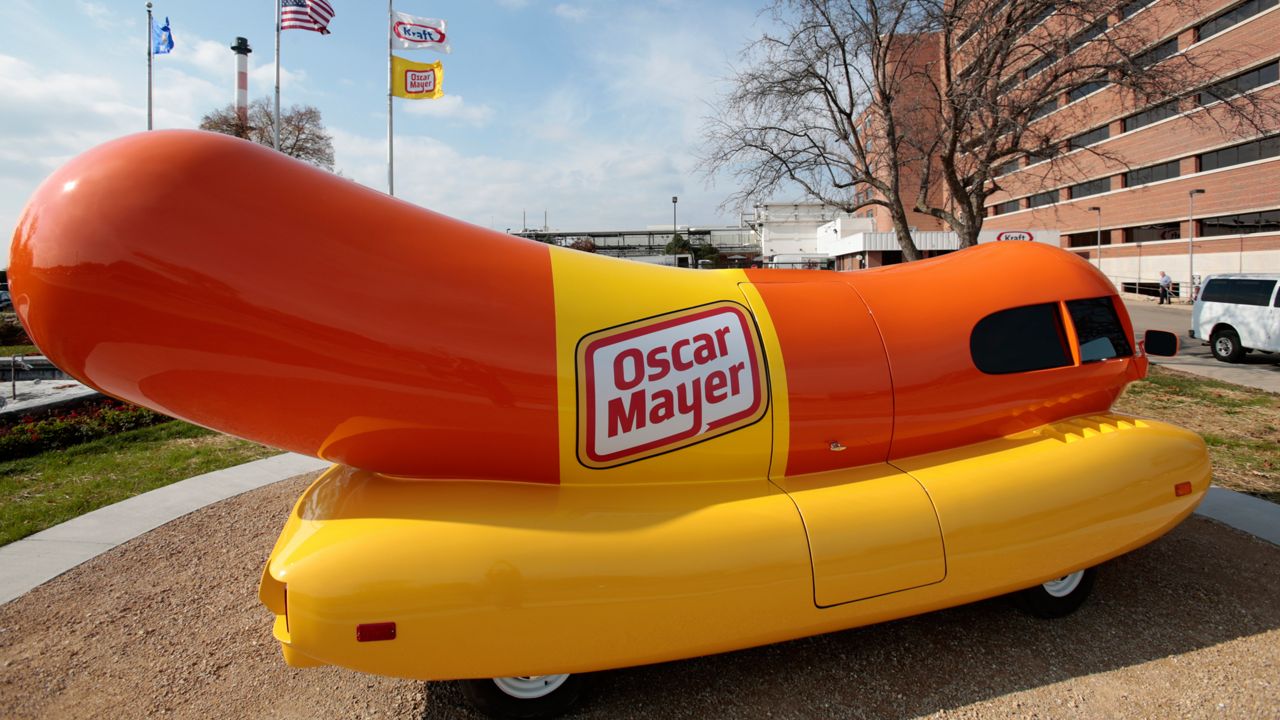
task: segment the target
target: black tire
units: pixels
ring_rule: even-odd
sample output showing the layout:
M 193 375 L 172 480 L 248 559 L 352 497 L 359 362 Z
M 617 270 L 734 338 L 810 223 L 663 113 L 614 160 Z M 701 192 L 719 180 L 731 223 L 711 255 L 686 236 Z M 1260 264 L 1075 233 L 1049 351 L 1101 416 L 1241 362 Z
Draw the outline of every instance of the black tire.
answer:
M 587 684 L 587 677 L 581 674 L 558 675 L 468 680 L 459 681 L 463 695 L 479 711 L 489 717 L 501 720 L 531 720 L 557 717 L 568 711 L 580 701 Z
M 1245 348 L 1241 345 L 1238 333 L 1232 328 L 1227 326 L 1215 330 L 1212 334 L 1210 340 L 1210 346 L 1214 357 L 1220 361 L 1231 363 L 1238 362 L 1245 353 Z
M 1023 611 L 1040 618 L 1051 619 L 1063 617 L 1076 611 L 1085 601 L 1091 593 L 1095 581 L 1096 571 L 1093 567 L 1085 570 L 1076 572 L 1014 594 L 1014 601 Z

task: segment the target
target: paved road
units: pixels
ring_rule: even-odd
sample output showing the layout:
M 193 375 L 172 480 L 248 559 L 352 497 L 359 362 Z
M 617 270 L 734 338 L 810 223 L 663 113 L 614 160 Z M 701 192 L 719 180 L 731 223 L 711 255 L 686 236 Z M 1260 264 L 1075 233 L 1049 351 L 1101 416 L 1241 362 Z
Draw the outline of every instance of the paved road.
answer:
M 1280 354 L 1250 353 L 1240 363 L 1232 364 L 1217 361 L 1203 341 L 1187 336 L 1191 325 L 1191 307 L 1186 305 L 1158 305 L 1151 301 L 1126 298 L 1125 303 L 1139 339 L 1147 329 L 1167 330 L 1178 335 L 1181 343 L 1179 355 L 1173 358 L 1151 358 L 1156 364 L 1232 383 L 1280 393 Z

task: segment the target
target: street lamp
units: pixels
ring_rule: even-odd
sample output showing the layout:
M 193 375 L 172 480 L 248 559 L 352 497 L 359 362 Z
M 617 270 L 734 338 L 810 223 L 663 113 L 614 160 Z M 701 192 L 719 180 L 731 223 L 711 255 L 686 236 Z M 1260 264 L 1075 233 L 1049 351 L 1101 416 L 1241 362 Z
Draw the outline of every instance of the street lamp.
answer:
M 1101 208 L 1096 206 L 1091 206 L 1086 209 L 1088 211 L 1097 213 L 1097 233 L 1096 237 L 1097 253 L 1097 262 L 1098 268 L 1101 272 L 1101 229 L 1102 221 Z
M 1189 283 L 1188 296 L 1191 302 L 1195 301 L 1196 287 L 1194 269 L 1194 239 L 1195 235 L 1194 214 L 1194 199 L 1197 194 L 1205 194 L 1205 189 L 1193 189 L 1188 192 L 1189 200 L 1189 234 L 1188 243 L 1189 275 L 1188 279 Z
M 678 200 L 678 196 L 672 196 L 673 210 L 673 240 L 677 232 L 677 228 L 676 213 Z

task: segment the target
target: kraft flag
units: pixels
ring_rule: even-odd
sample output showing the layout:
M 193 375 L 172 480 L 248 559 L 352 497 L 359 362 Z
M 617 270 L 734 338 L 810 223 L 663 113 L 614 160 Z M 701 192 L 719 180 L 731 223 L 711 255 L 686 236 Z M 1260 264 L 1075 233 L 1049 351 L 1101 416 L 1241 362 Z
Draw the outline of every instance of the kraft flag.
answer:
M 151 36 L 152 40 L 152 53 L 157 55 L 170 53 L 174 46 L 173 38 L 171 33 L 169 19 L 166 17 L 163 25 L 158 26 L 154 18 L 152 18 Z
M 447 40 L 446 21 L 441 19 L 416 17 L 396 11 L 391 26 L 391 35 L 396 47 L 404 49 L 428 49 L 451 54 L 451 47 Z
M 436 99 L 443 95 L 442 88 L 443 69 L 441 62 L 425 63 L 417 63 L 392 55 L 393 96 L 409 99 Z

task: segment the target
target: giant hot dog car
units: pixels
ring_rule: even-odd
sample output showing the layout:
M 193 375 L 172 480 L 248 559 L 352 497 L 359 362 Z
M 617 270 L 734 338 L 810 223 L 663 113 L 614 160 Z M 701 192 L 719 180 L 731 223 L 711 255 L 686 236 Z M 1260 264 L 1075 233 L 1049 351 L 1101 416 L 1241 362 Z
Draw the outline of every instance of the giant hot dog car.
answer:
M 1016 591 L 1040 614 L 1064 614 L 1084 599 L 1093 566 L 1161 536 L 1195 508 L 1211 477 L 1205 448 L 1198 436 L 1170 425 L 1109 412 L 1123 386 L 1144 376 L 1148 363 L 1113 286 L 1088 263 L 1055 248 L 1027 242 L 994 243 L 907 265 L 854 273 L 765 270 L 690 271 L 639 264 L 527 241 L 446 218 L 237 139 L 176 130 L 126 137 L 87 152 L 54 173 L 33 196 L 15 233 L 10 269 L 14 305 L 36 343 L 59 367 L 107 394 L 209 427 L 336 463 L 299 498 L 263 573 L 260 593 L 288 662 L 424 679 L 500 679 L 468 685 L 492 713 L 574 696 L 576 674 L 730 650 L 892 619 Z

